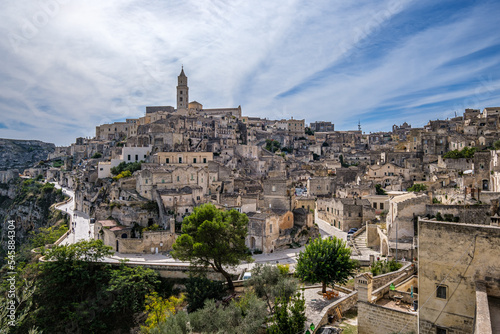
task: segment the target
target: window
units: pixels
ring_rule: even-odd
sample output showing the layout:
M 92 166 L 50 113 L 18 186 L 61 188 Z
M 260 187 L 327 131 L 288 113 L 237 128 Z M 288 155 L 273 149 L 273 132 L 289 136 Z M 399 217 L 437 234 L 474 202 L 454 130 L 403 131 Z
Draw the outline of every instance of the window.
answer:
M 436 292 L 436 296 L 437 298 L 446 299 L 447 297 L 447 287 L 443 285 L 438 285 Z
M 180 181 L 180 177 L 178 175 L 177 177 L 177 181 Z
M 135 155 L 135 161 L 138 161 L 138 155 Z
M 377 204 L 375 201 L 373 204 L 373 208 L 376 209 L 377 209 Z
M 170 163 L 170 159 L 168 158 L 166 158 L 166 163 L 169 164 Z
M 436 328 L 436 334 L 447 334 L 447 330 L 445 328 L 437 327 Z
M 185 211 L 187 214 L 189 212 L 188 208 L 186 208 Z
M 272 233 L 272 225 L 270 225 L 270 233 Z
M 148 179 L 147 180 L 146 178 L 145 183 L 148 184 Z
M 329 208 L 327 206 L 327 212 L 329 212 Z
M 194 180 L 193 174 L 191 174 L 191 180 Z
M 179 163 L 182 163 L 182 157 L 179 157 L 178 159 Z
M 182 89 L 180 92 L 181 96 L 183 93 Z
M 128 161 L 132 160 L 131 159 L 131 155 L 128 155 Z
M 162 179 L 162 183 L 165 183 L 165 181 L 166 180 Z
M 183 99 L 184 98 L 180 97 L 180 101 L 183 101 Z
M 193 163 L 197 163 L 197 159 L 195 158 L 193 158 Z
M 207 159 L 205 158 L 203 158 L 203 163 L 206 163 L 207 161 Z
M 384 204 L 382 203 L 380 203 L 380 209 L 383 210 L 384 208 Z

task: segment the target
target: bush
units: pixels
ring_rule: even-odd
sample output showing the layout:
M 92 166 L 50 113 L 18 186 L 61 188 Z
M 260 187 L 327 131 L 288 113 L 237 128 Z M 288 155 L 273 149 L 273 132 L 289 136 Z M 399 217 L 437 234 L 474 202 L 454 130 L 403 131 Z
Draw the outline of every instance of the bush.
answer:
M 402 264 L 395 261 L 396 260 L 393 260 L 389 261 L 377 261 L 371 266 L 370 270 L 374 277 L 383 274 L 391 272 L 398 270 L 402 267 Z
M 407 189 L 407 191 L 414 192 L 418 192 L 425 191 L 427 188 L 427 186 L 423 184 L 415 183 L 415 184 Z
M 474 157 L 474 154 L 476 150 L 476 148 L 472 147 L 473 148 L 465 147 L 462 151 L 457 150 L 449 151 L 443 155 L 443 158 L 449 158 L 454 159 L 465 158 L 469 159 Z
M 102 154 L 99 152 L 97 152 L 90 158 L 94 159 L 98 159 L 102 157 Z
M 113 177 L 113 180 L 116 181 L 122 178 L 126 177 L 130 177 L 132 174 L 132 172 L 128 170 L 126 170 L 122 172 L 116 176 Z
M 141 169 L 142 161 L 138 162 L 135 162 L 131 163 L 121 162 L 118 166 L 114 167 L 110 170 L 113 175 L 118 175 L 125 171 L 129 171 L 131 174 L 136 171 Z

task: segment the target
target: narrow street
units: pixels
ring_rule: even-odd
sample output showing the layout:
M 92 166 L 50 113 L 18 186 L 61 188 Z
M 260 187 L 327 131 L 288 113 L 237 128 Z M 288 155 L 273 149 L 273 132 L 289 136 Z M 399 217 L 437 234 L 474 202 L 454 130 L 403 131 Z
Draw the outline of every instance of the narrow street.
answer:
M 55 187 L 62 190 L 65 194 L 71 197 L 71 199 L 68 203 L 55 207 L 63 212 L 67 212 L 70 216 L 70 224 L 69 228 L 71 232 L 61 243 L 61 245 L 66 245 L 75 243 L 82 240 L 88 240 L 93 239 L 94 235 L 94 229 L 93 224 L 90 224 L 90 219 L 84 212 L 74 211 L 74 192 L 66 188 L 63 188 L 57 184 L 55 184 Z

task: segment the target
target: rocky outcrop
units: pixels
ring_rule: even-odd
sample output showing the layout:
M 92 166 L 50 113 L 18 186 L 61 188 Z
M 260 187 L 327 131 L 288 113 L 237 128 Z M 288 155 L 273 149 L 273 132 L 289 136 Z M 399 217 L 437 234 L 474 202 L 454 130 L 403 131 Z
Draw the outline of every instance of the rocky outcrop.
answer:
M 64 197 L 61 191 L 56 189 L 50 184 L 44 184 L 36 182 L 31 179 L 25 180 L 17 179 L 6 184 L 1 182 L 0 187 L 0 248 L 6 250 L 7 242 L 8 221 L 11 220 L 15 222 L 15 238 L 18 245 L 25 243 L 31 231 L 37 232 L 40 227 L 46 227 L 50 225 L 51 212 L 50 208 L 52 204 L 63 201 Z
M 55 145 L 51 143 L 46 143 L 41 141 L 35 140 L 0 139 L 0 171 L 4 170 L 15 169 L 23 170 L 32 166 L 38 162 L 47 159 L 49 153 L 55 152 Z

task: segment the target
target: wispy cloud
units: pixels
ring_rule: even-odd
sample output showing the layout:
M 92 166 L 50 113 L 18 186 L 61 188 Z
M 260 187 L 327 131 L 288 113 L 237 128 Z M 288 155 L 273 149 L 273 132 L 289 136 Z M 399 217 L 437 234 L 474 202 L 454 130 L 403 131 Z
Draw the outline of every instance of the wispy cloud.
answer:
M 343 1 L 231 1 L 227 0 L 148 2 L 133 0 L 88 1 L 81 3 L 52 0 L 5 3 L 0 18 L 2 64 L 0 68 L 0 137 L 34 138 L 66 145 L 79 136 L 94 136 L 95 125 L 116 120 L 142 116 L 145 105 L 174 105 L 176 80 L 182 63 L 189 78 L 190 98 L 210 107 L 242 106 L 243 114 L 275 118 L 290 117 L 333 121 L 338 129 L 355 128 L 359 119 L 365 131 L 388 130 L 393 123 L 411 122 L 413 126 L 421 126 L 430 119 L 452 115 L 461 108 L 497 105 L 500 80 L 500 39 L 496 33 L 499 27 L 500 5 L 493 1 L 470 2 L 452 1 L 359 1 L 355 3 Z

